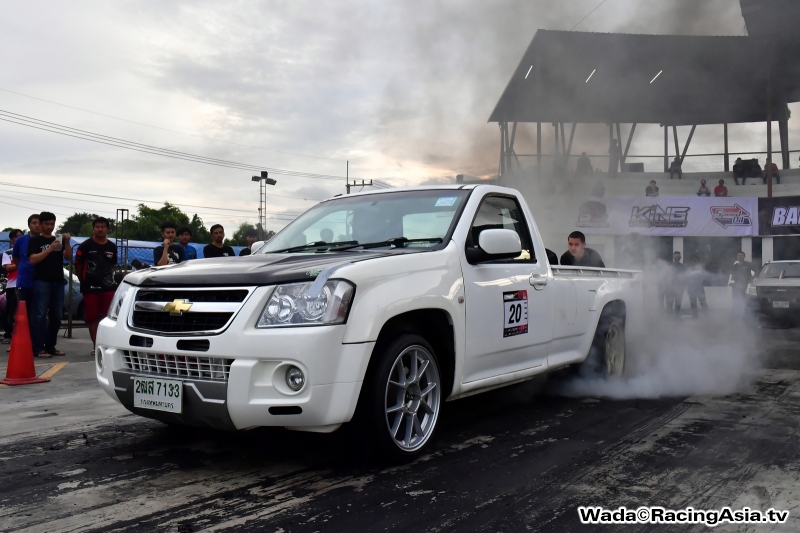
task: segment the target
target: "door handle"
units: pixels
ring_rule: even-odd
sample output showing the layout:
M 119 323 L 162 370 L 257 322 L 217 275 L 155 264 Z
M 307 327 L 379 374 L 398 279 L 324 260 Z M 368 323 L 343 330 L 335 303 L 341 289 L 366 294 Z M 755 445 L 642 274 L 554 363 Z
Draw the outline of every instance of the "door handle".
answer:
M 548 281 L 546 276 L 536 273 L 532 273 L 529 279 L 530 285 L 534 287 L 535 290 L 542 290 L 546 286 Z

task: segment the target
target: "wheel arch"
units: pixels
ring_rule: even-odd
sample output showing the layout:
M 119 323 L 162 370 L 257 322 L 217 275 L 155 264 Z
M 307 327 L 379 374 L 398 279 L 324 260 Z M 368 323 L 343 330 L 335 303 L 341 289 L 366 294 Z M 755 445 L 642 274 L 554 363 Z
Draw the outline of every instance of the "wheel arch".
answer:
M 382 325 L 372 352 L 367 369 L 367 376 L 375 366 L 378 357 L 383 349 L 397 336 L 404 333 L 412 333 L 420 335 L 430 343 L 434 350 L 439 364 L 443 390 L 442 400 L 446 399 L 452 391 L 454 384 L 456 357 L 455 332 L 453 322 L 453 318 L 446 310 L 438 308 L 426 308 L 409 311 L 393 316 Z

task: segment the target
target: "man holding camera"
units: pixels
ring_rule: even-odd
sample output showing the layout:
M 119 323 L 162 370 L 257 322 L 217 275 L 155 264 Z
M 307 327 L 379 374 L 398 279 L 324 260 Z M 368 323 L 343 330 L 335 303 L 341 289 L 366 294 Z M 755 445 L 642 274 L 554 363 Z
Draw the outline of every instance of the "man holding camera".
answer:
M 65 356 L 64 352 L 59 351 L 56 347 L 64 303 L 64 286 L 66 282 L 64 275 L 63 262 L 72 258 L 69 233 L 58 236 L 53 235 L 57 216 L 50 212 L 42 212 L 39 216 L 41 233 L 37 236 L 31 237 L 27 247 L 27 254 L 34 270 L 33 279 L 33 321 L 31 328 L 34 355 L 38 357 Z

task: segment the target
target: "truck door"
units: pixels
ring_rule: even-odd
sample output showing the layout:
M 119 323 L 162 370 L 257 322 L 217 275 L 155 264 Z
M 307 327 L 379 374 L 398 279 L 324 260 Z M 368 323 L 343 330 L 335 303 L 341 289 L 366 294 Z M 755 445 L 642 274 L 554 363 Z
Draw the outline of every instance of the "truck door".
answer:
M 552 333 L 552 321 L 551 312 L 553 287 L 547 285 L 549 270 L 544 249 L 538 241 L 539 253 L 537 257 L 528 220 L 516 197 L 499 194 L 488 194 L 481 202 L 467 236 L 465 247 L 476 247 L 480 232 L 489 229 L 510 229 L 518 233 L 522 247 L 522 254 L 517 258 L 472 265 L 462 255 L 466 310 L 466 332 L 464 372 L 464 383 L 545 365 Z M 531 280 L 536 280 L 536 288 L 531 284 Z

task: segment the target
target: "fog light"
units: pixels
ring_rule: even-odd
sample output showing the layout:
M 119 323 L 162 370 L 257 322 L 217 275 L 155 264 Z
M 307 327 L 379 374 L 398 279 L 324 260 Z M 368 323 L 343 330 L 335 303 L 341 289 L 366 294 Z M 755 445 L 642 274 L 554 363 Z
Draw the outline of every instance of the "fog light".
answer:
M 102 373 L 103 369 L 104 369 L 103 358 L 103 353 L 102 349 L 96 347 L 95 351 L 96 363 L 98 371 Z
M 286 382 L 290 389 L 294 391 L 299 391 L 303 386 L 305 382 L 305 377 L 301 369 L 295 366 L 290 366 L 286 373 Z

